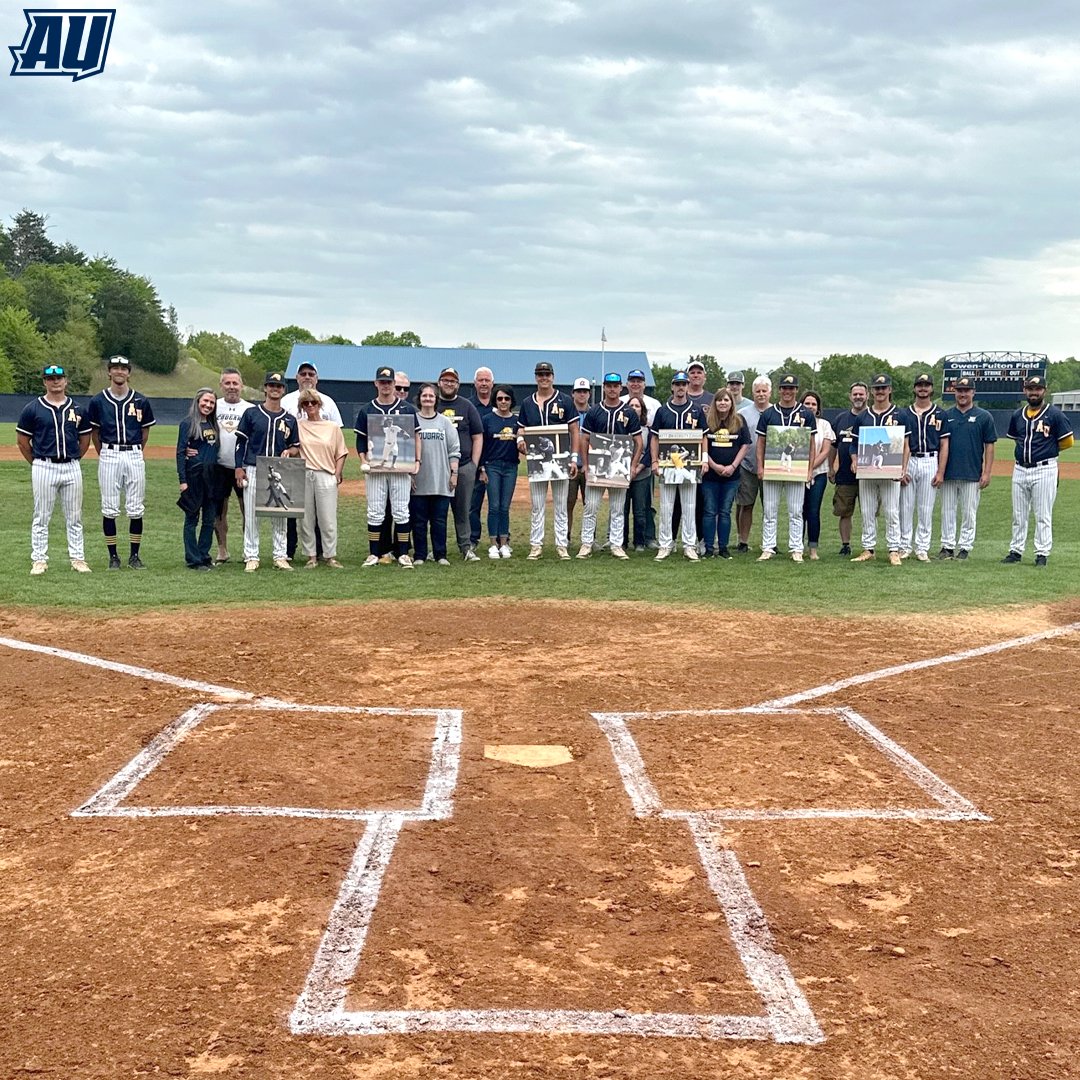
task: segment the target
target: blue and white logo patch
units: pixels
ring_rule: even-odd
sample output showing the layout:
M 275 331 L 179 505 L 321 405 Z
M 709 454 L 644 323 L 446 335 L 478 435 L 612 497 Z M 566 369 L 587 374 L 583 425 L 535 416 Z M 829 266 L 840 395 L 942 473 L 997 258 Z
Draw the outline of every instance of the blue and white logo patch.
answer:
M 23 9 L 28 24 L 22 43 L 8 46 L 14 60 L 11 76 L 52 76 L 71 77 L 74 82 L 103 72 L 117 9 Z

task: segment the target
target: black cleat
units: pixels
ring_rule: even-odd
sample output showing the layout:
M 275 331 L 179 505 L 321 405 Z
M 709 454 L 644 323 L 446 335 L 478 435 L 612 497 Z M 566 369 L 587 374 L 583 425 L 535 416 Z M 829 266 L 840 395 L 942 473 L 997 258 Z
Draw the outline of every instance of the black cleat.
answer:
M 969 553 L 966 549 L 960 549 L 956 551 L 955 558 L 962 561 L 968 559 Z
M 732 557 L 728 548 L 726 547 L 719 547 L 716 558 L 717 557 L 724 560 L 731 560 Z
M 128 567 L 134 570 L 145 570 L 146 568 L 138 554 L 132 554 L 128 560 Z
M 1035 558 L 1035 566 L 1038 568 L 1046 568 L 1048 561 L 1048 557 L 1045 555 L 1037 555 Z
M 936 557 L 939 561 L 950 560 L 954 558 L 954 554 L 953 549 L 950 548 L 942 547 Z
M 736 549 L 738 553 L 749 553 L 749 547 L 748 543 L 739 542 Z
M 841 547 L 839 551 L 839 556 L 851 556 L 851 549 L 850 544 L 844 543 Z
M 108 567 L 108 570 L 121 570 L 121 562 L 118 555 L 110 555 Z
M 1000 561 L 1004 564 L 1017 564 L 1022 561 L 1022 557 L 1020 553 L 1010 550 L 1008 554 Z

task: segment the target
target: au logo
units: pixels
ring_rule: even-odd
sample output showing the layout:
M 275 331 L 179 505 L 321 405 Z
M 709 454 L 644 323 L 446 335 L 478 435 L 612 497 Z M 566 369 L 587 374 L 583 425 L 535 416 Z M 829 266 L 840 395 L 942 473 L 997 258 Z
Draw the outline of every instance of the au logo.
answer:
M 14 61 L 11 76 L 70 76 L 74 82 L 103 72 L 116 13 L 115 9 L 23 9 L 28 25 L 21 45 L 8 46 Z

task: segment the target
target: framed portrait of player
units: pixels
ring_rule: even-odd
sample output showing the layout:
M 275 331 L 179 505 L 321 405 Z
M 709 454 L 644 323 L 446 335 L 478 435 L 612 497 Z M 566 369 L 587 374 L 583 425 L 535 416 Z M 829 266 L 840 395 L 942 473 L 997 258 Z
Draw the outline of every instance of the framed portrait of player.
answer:
M 806 483 L 810 456 L 811 431 L 808 427 L 770 425 L 767 429 L 764 466 L 764 479 L 774 481 Z
M 589 441 L 588 460 L 588 485 L 605 488 L 628 488 L 630 483 L 630 472 L 634 448 L 633 435 L 596 433 L 589 432 L 588 437 Z
M 657 429 L 656 433 L 658 440 L 658 451 L 657 462 L 661 483 L 677 485 L 687 482 L 699 483 L 701 478 L 701 467 L 703 458 L 701 441 L 703 432 L 696 430 Z
M 528 479 L 530 483 L 569 479 L 570 451 L 571 444 L 568 425 L 546 425 L 523 428 L 521 434 L 526 446 L 526 459 Z
M 880 479 L 901 480 L 905 429 L 901 424 L 887 426 L 868 426 L 859 428 L 859 440 L 857 454 L 857 478 L 862 479 Z
M 415 433 L 416 429 L 414 414 L 371 414 L 367 416 L 368 432 L 368 461 L 370 472 L 385 473 L 413 473 L 416 463 Z
M 260 516 L 294 518 L 304 517 L 305 509 L 305 486 L 307 481 L 305 462 L 299 457 L 258 457 L 256 461 L 255 480 L 255 512 Z

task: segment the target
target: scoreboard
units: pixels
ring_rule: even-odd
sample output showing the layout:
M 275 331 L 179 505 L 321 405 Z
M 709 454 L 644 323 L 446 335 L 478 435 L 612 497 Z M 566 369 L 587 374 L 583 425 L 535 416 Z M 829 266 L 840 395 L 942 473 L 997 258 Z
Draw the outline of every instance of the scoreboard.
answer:
M 1015 401 L 1024 397 L 1024 382 L 1031 375 L 1046 376 L 1048 358 L 1046 354 L 1014 351 L 983 351 L 947 355 L 942 358 L 943 368 L 942 396 L 952 396 L 952 385 L 955 380 L 967 376 L 975 381 L 975 399 L 988 401 L 999 400 Z

